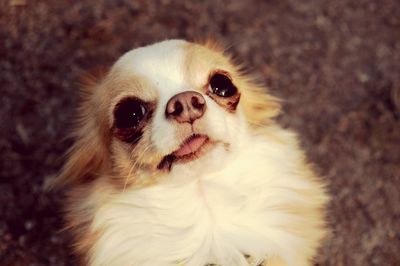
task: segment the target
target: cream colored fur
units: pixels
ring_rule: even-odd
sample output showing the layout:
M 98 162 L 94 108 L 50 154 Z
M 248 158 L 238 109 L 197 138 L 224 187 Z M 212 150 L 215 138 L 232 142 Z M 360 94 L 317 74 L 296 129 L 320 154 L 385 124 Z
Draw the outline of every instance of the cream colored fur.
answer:
M 249 265 L 249 260 L 273 266 L 282 265 L 295 266 L 310 265 L 318 247 L 325 234 L 324 219 L 324 209 L 327 199 L 322 183 L 314 174 L 305 160 L 294 134 L 279 127 L 272 119 L 277 112 L 279 105 L 276 99 L 262 92 L 262 88 L 254 84 L 235 67 L 219 48 L 172 40 L 131 51 L 122 57 L 89 95 L 81 122 L 77 130 L 77 144 L 72 148 L 70 158 L 61 176 L 63 182 L 70 185 L 67 207 L 67 222 L 75 237 L 76 250 L 83 258 L 84 263 L 95 266 L 106 265 L 164 266 L 171 265 L 201 266 L 211 264 L 230 266 Z M 136 147 L 131 147 L 114 138 L 108 130 L 112 124 L 112 110 L 116 103 L 127 95 L 158 102 L 151 122 Z M 208 108 L 204 116 L 191 126 L 177 125 L 165 119 L 165 105 L 173 95 L 188 90 L 196 90 L 204 95 Z M 216 144 L 206 154 L 191 162 L 174 165 L 169 173 L 159 173 L 155 167 L 162 156 L 172 152 L 192 131 L 208 135 Z M 216 69 L 227 71 L 242 95 L 236 112 L 228 112 L 205 94 L 209 73 Z M 89 182 L 78 182 L 82 176 L 92 176 Z M 86 140 L 84 128 L 89 128 L 92 137 Z M 91 120 L 100 121 L 90 127 L 86 124 Z M 96 167 L 89 167 L 91 161 L 96 162 Z

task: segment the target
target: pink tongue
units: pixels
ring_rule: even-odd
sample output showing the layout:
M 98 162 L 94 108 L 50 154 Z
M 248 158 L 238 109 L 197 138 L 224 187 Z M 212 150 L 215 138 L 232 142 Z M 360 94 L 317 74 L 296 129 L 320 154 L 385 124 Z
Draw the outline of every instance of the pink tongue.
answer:
M 182 145 L 180 149 L 179 149 L 173 153 L 175 156 L 180 157 L 188 154 L 193 153 L 199 149 L 204 143 L 207 139 L 207 137 L 203 136 L 197 136 L 195 137 L 183 145 Z

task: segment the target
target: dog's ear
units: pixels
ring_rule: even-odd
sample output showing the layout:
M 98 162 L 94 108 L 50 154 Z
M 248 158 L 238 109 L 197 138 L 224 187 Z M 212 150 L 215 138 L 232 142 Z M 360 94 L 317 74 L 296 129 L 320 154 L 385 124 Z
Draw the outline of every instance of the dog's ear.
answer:
M 241 99 L 240 104 L 241 104 L 246 118 L 249 124 L 257 128 L 257 127 L 265 125 L 270 123 L 274 117 L 275 117 L 280 113 L 281 107 L 280 100 L 272 95 L 268 94 L 267 89 L 262 86 L 255 84 L 252 82 L 247 80 L 242 86 L 243 90 L 241 92 Z
M 271 123 L 276 116 L 280 113 L 281 109 L 281 103 L 280 99 L 269 94 L 268 89 L 259 82 L 257 76 L 247 73 L 246 67 L 240 64 L 234 64 L 237 68 L 236 71 L 238 74 L 238 78 L 235 82 L 237 86 L 240 90 L 241 95 L 239 105 L 243 111 L 246 119 L 249 124 L 254 128 L 258 128 L 262 127 Z
M 94 179 L 100 174 L 102 174 L 109 169 L 109 157 L 108 146 L 109 138 L 107 122 L 106 108 L 105 104 L 102 100 L 100 89 L 100 83 L 106 72 L 103 70 L 95 70 L 84 76 L 81 80 L 81 102 L 72 134 L 74 141 L 73 145 L 66 154 L 67 158 L 65 163 L 59 175 L 51 186 L 56 187 L 78 183 L 84 183 Z

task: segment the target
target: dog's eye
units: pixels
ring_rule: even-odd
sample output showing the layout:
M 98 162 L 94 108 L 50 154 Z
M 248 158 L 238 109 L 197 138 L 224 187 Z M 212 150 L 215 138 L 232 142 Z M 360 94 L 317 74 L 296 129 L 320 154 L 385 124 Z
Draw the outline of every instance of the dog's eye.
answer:
M 146 115 L 147 111 L 145 104 L 141 101 L 133 98 L 129 98 L 122 101 L 118 104 L 114 113 L 116 127 L 121 129 L 137 127 Z
M 221 97 L 229 97 L 234 95 L 237 93 L 237 89 L 229 78 L 223 74 L 217 73 L 211 77 L 210 82 L 209 81 L 211 91 L 215 94 Z

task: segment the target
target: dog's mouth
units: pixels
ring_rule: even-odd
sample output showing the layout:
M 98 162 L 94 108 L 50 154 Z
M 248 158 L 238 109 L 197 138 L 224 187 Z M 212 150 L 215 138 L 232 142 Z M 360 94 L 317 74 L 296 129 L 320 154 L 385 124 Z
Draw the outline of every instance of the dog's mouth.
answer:
M 195 160 L 205 153 L 206 148 L 211 142 L 207 135 L 193 134 L 184 140 L 178 149 L 167 155 L 163 157 L 162 161 L 158 164 L 157 168 L 161 170 L 170 170 L 173 164 L 178 163 L 184 163 Z

